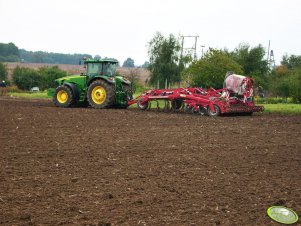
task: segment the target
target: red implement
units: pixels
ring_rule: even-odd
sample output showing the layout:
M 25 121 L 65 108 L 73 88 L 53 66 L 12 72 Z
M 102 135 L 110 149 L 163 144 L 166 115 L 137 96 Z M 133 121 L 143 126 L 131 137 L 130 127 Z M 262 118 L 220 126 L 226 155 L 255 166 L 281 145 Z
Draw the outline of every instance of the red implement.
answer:
M 170 106 L 173 110 L 185 109 L 186 111 L 190 111 L 194 113 L 207 114 L 210 116 L 217 116 L 221 114 L 236 113 L 251 114 L 254 112 L 261 112 L 264 110 L 263 106 L 255 106 L 253 99 L 253 82 L 250 78 L 239 75 L 231 74 L 226 76 L 223 89 L 216 90 L 212 88 L 205 90 L 201 88 L 188 88 L 166 89 L 158 89 L 150 90 L 142 94 L 134 100 L 129 101 L 129 105 L 137 103 L 138 108 L 144 110 L 150 107 L 150 101 L 166 100 L 172 104 L 165 104 L 165 108 Z

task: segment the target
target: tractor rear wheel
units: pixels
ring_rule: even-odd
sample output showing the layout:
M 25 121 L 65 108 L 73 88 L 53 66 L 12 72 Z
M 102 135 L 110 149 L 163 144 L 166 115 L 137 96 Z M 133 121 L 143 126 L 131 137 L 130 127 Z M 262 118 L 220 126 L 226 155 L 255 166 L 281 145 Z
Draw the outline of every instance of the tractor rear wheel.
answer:
M 53 97 L 53 103 L 56 105 L 54 106 L 62 107 L 66 107 L 64 108 L 71 107 L 75 102 L 75 100 L 72 91 L 68 86 L 63 85 L 56 87 L 55 93 Z
M 115 93 L 114 86 L 109 84 L 106 82 L 102 80 L 94 80 L 90 85 L 88 89 L 87 98 L 89 103 L 91 107 L 99 109 L 109 107 L 113 105 L 115 100 Z
M 207 111 L 209 116 L 214 117 L 221 115 L 220 114 L 220 108 L 216 105 L 215 104 L 213 105 L 215 112 L 212 112 L 209 106 L 208 105 Z

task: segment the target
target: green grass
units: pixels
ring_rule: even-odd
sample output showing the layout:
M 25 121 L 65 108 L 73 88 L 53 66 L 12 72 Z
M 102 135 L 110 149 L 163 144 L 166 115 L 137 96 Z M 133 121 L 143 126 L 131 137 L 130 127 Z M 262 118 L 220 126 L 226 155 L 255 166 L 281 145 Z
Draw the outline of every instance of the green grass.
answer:
M 256 105 L 261 105 L 265 107 L 264 113 L 271 113 L 290 114 L 301 115 L 301 104 L 293 104 L 279 103 L 277 104 L 258 104 Z M 45 92 L 11 92 L 7 94 L 11 96 L 16 97 L 28 98 L 37 99 L 35 98 L 42 99 L 51 99 L 52 97 L 47 96 L 47 91 L 43 91 Z M 162 110 L 164 106 L 164 101 L 159 101 L 159 106 Z M 152 108 L 157 108 L 157 105 L 155 101 L 152 101 Z M 133 96 L 136 97 L 140 95 L 140 93 L 138 92 Z M 138 106 L 135 104 L 131 106 L 131 108 L 135 108 Z
M 289 104 L 280 103 L 276 104 L 257 104 L 264 106 L 265 110 L 263 111 L 266 113 L 273 113 L 290 114 L 296 114 L 301 115 L 301 104 Z
M 9 92 L 8 95 L 14 97 L 30 98 L 34 99 L 38 98 L 39 99 L 50 99 L 52 98 L 47 95 L 47 91 L 43 91 L 45 92 Z

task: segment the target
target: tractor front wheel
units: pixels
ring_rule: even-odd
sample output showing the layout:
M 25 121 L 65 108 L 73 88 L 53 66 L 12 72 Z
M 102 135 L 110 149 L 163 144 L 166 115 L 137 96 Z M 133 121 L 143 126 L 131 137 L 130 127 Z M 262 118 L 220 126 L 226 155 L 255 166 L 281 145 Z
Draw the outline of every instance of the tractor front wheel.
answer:
M 75 102 L 75 100 L 72 92 L 70 88 L 64 85 L 63 85 L 56 87 L 55 93 L 53 97 L 53 101 L 56 106 L 61 107 L 66 107 L 64 108 L 71 107 Z
M 113 86 L 102 80 L 94 80 L 90 85 L 88 89 L 87 98 L 90 105 L 91 106 L 94 108 L 98 108 L 98 109 L 102 108 L 106 108 L 111 106 L 114 104 L 115 96 L 115 91 Z

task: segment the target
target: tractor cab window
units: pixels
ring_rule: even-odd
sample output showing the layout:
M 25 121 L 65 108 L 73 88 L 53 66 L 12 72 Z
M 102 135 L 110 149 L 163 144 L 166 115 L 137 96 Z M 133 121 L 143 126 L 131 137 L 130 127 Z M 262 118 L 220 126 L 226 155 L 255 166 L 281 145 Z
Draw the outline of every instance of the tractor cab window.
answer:
M 104 64 L 103 65 L 103 74 L 106 75 L 110 76 L 114 76 L 116 73 L 117 64 L 113 63 L 106 63 Z
M 102 70 L 101 66 L 102 66 L 101 64 L 97 63 L 88 63 L 87 68 L 87 74 L 90 75 L 96 75 L 100 74 L 100 73 Z

